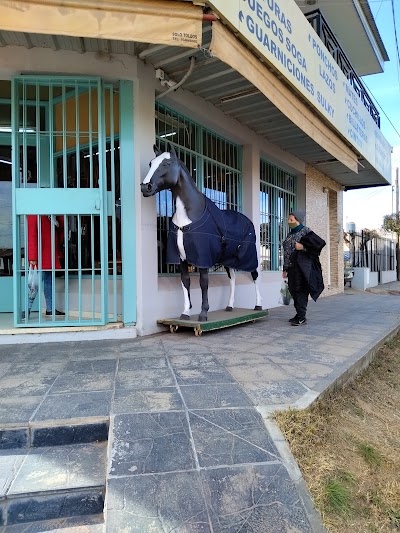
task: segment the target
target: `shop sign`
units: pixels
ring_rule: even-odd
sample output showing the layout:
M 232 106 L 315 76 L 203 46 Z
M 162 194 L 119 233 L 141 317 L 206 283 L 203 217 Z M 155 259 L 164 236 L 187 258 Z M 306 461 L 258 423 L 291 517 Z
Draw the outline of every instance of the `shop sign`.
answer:
M 220 14 L 221 18 L 229 23 L 238 31 L 248 44 L 279 71 L 293 87 L 303 95 L 348 141 L 386 180 L 391 181 L 391 147 L 358 95 L 321 40 L 293 0 L 211 0 L 207 2 Z

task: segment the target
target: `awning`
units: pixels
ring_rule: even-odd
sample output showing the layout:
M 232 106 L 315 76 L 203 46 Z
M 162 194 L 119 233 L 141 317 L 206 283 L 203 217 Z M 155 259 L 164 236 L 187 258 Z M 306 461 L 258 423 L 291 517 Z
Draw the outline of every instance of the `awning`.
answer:
M 7 31 L 62 35 L 131 41 L 197 48 L 201 46 L 202 30 L 202 8 L 189 3 L 169 0 L 145 0 L 133 2 L 129 0 L 0 0 L 0 29 Z
M 212 39 L 210 49 L 213 55 L 234 69 L 250 82 L 283 114 L 309 137 L 341 163 L 354 172 L 358 174 L 359 168 L 357 155 L 334 132 L 281 81 L 229 31 L 220 22 L 213 22 Z M 265 117 L 266 122 L 269 117 Z

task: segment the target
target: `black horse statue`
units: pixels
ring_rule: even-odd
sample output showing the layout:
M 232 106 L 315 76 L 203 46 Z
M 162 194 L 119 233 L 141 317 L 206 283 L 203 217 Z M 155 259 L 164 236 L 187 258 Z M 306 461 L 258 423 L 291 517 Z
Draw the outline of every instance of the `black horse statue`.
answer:
M 233 210 L 221 210 L 199 190 L 185 165 L 178 158 L 172 145 L 169 152 L 162 152 L 154 145 L 155 158 L 150 162 L 150 170 L 140 186 L 144 197 L 152 196 L 161 190 L 170 189 L 172 192 L 175 209 L 168 235 L 167 250 L 167 263 L 180 264 L 182 285 L 185 299 L 184 309 L 180 318 L 189 320 L 191 306 L 190 293 L 190 282 L 188 265 L 196 266 L 200 274 L 200 285 L 202 292 L 202 303 L 199 321 L 206 321 L 209 309 L 208 296 L 208 270 L 215 265 L 223 265 L 230 279 L 230 294 L 226 311 L 232 311 L 234 302 L 235 280 L 235 269 L 250 272 L 256 289 L 256 310 L 262 309 L 260 292 L 258 286 L 258 260 L 254 225 L 245 215 Z

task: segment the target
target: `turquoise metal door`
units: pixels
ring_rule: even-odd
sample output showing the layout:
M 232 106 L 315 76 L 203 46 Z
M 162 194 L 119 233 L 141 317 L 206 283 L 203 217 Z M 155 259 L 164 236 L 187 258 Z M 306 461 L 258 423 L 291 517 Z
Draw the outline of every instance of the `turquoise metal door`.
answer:
M 13 80 L 12 93 L 12 156 L 13 178 L 13 249 L 14 261 L 13 282 L 14 304 L 14 324 L 18 327 L 97 325 L 117 319 L 115 305 L 111 318 L 108 313 L 110 268 L 113 281 L 111 290 L 115 290 L 117 271 L 115 248 L 115 206 L 117 202 L 113 175 L 115 151 L 119 148 L 115 143 L 113 100 L 113 91 L 98 78 L 21 76 Z M 27 146 L 35 147 L 34 162 L 28 160 Z M 107 182 L 107 153 L 112 162 L 111 175 Z M 113 251 L 109 260 L 109 234 Z M 36 283 L 29 282 L 36 277 Z

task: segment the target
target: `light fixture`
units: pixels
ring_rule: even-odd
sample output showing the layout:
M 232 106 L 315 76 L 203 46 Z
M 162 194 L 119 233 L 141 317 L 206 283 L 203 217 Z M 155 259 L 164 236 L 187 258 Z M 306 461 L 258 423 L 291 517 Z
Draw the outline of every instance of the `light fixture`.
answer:
M 323 187 L 323 193 L 328 193 L 329 191 L 330 190 L 326 187 Z
M 165 134 L 159 136 L 160 138 L 164 138 L 174 136 L 176 135 L 176 132 L 174 132 Z
M 317 2 L 317 0 L 306 0 L 306 4 L 309 5 L 315 5 Z

